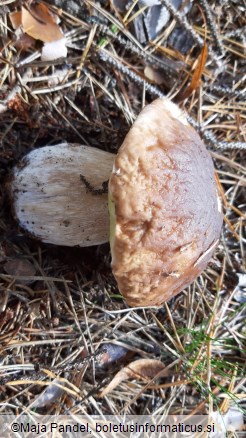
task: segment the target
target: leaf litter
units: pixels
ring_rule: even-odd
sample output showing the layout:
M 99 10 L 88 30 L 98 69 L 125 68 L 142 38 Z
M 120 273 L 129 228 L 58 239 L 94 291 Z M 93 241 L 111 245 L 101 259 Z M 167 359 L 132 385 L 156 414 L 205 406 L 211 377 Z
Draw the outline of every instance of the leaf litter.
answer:
M 108 414 L 145 412 L 150 415 L 176 412 L 186 414 L 228 411 L 236 406 L 241 411 L 245 409 L 245 325 L 244 278 L 246 265 L 244 228 L 245 222 L 245 57 L 242 6 L 235 2 L 200 2 L 206 21 L 207 35 L 202 14 L 193 1 L 186 13 L 172 7 L 172 1 L 159 2 L 168 9 L 170 17 L 162 29 L 160 23 L 154 39 L 141 42 L 135 24 L 143 15 L 142 6 L 136 2 L 127 9 L 87 0 L 79 8 L 77 2 L 55 0 L 51 2 L 9 2 L 1 8 L 0 33 L 1 40 L 0 138 L 1 215 L 0 220 L 1 246 L 0 381 L 1 387 L 0 406 L 1 412 L 31 412 L 33 401 L 43 394 L 37 412 Z M 145 309 L 127 309 L 111 274 L 109 245 L 86 249 L 54 247 L 33 240 L 19 229 L 11 214 L 6 188 L 13 167 L 23 155 L 34 148 L 64 141 L 87 144 L 115 153 L 142 106 L 157 96 L 168 95 L 174 99 L 187 83 L 187 77 L 191 78 L 192 88 L 180 105 L 189 114 L 190 120 L 203 138 L 215 163 L 225 220 L 220 242 L 212 261 L 204 273 L 180 295 L 161 308 Z M 50 39 L 66 40 L 67 55 L 60 58 L 42 59 L 43 39 L 41 29 L 51 23 Z M 17 268 L 6 273 L 6 261 L 29 260 L 36 272 L 27 272 L 28 283 L 21 281 L 26 277 Z M 103 367 L 103 347 L 108 344 L 120 345 L 123 349 L 118 359 Z M 19 30 L 31 39 L 17 46 L 16 27 L 20 27 L 22 16 L 15 14 L 23 9 L 28 21 Z M 158 367 L 169 370 L 165 380 L 153 380 Z M 165 81 L 148 79 L 147 67 L 157 71 Z M 54 389 L 56 380 L 64 379 L 61 391 Z M 46 17 L 36 17 L 41 4 Z M 181 49 L 184 36 L 188 43 L 184 54 Z M 145 13 L 154 14 L 153 6 L 148 6 Z M 43 391 L 44 386 L 50 389 L 51 399 Z M 141 361 L 148 361 L 148 367 L 140 366 Z M 108 396 L 100 397 L 106 390 Z

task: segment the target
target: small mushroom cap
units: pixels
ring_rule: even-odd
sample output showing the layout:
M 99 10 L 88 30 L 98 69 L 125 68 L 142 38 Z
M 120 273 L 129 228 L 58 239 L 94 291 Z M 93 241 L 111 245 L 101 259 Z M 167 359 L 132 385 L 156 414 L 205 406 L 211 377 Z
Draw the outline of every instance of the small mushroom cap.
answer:
M 111 230 L 112 269 L 120 290 L 130 306 L 143 306 L 159 305 L 173 297 L 191 283 L 205 268 L 218 242 L 222 223 L 222 216 L 215 183 L 213 162 L 205 146 L 196 132 L 188 123 L 184 114 L 178 107 L 165 98 L 154 101 L 143 109 L 125 139 L 116 157 L 112 174 L 109 183 L 109 200 L 111 215 L 115 224 Z

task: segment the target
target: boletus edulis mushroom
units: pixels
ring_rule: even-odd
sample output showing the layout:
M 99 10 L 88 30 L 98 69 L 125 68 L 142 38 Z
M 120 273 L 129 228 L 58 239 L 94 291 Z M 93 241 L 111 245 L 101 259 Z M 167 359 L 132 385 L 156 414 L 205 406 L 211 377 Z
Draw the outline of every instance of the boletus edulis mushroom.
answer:
M 144 306 L 159 305 L 173 297 L 191 283 L 205 268 L 218 242 L 222 223 L 220 204 L 216 189 L 213 164 L 209 153 L 197 133 L 188 123 L 184 113 L 174 104 L 164 97 L 155 101 L 143 109 L 127 135 L 116 156 L 112 154 L 86 146 L 67 144 L 48 146 L 30 152 L 14 170 L 11 190 L 15 214 L 22 228 L 45 242 L 70 246 L 83 246 L 94 245 L 105 242 L 110 238 L 112 258 L 112 269 L 120 290 L 130 306 Z M 103 193 L 109 179 L 108 194 Z M 110 214 L 110 225 L 109 227 L 108 206 Z

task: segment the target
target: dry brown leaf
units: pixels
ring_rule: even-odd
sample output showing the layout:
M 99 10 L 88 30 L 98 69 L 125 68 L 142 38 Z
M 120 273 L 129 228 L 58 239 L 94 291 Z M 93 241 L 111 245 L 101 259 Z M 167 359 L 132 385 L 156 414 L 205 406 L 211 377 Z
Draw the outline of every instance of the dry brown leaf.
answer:
M 10 20 L 12 25 L 15 30 L 22 24 L 22 15 L 21 11 L 15 11 L 9 14 L 9 16 Z
M 15 46 L 18 49 L 22 50 L 26 50 L 34 45 L 36 41 L 30 36 L 23 32 L 21 25 L 22 25 L 22 15 L 21 11 L 15 11 L 11 13 L 10 12 L 9 16 L 11 23 L 13 27 L 16 31 L 15 33 L 16 37 Z
M 104 397 L 106 395 L 119 385 L 122 381 L 130 379 L 140 379 L 148 382 L 148 381 L 152 379 L 157 375 L 159 377 L 167 375 L 167 371 L 162 373 L 166 368 L 164 364 L 160 361 L 155 359 L 140 359 L 132 362 L 117 373 L 109 384 L 100 392 L 100 397 Z
M 191 82 L 190 84 L 184 92 L 177 96 L 179 101 L 185 100 L 186 98 L 190 96 L 192 92 L 198 88 L 199 88 L 201 82 L 201 78 L 204 71 L 208 55 L 208 47 L 206 42 L 207 38 L 207 26 L 205 16 L 200 6 L 198 4 L 198 7 L 203 18 L 205 29 L 205 34 L 204 45 L 202 50 L 197 60 L 197 62 L 196 66 L 192 75 Z
M 202 75 L 206 64 L 208 53 L 208 47 L 206 43 L 205 42 L 202 50 L 199 56 L 197 65 L 192 76 L 192 78 L 190 86 L 192 90 L 194 90 L 199 87 Z
M 205 42 L 202 50 L 197 61 L 197 64 L 192 76 L 191 82 L 187 89 L 186 89 L 182 95 L 181 100 L 183 100 L 190 96 L 190 94 L 200 86 L 201 81 L 201 77 L 203 73 L 205 67 L 208 54 L 208 47 L 206 43 Z
M 35 39 L 40 40 L 44 42 L 50 42 L 58 40 L 64 37 L 58 25 L 55 21 L 54 16 L 50 13 L 48 8 L 44 4 L 40 4 L 31 6 L 30 11 L 22 6 L 22 15 L 21 22 L 22 20 L 23 31 Z

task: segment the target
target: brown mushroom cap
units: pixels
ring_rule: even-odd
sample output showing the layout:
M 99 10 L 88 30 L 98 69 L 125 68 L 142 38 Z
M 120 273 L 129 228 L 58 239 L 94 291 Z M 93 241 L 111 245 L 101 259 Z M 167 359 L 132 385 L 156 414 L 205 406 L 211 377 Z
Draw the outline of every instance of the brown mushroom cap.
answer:
M 155 101 L 143 109 L 125 139 L 116 157 L 113 171 L 109 183 L 110 211 L 115 210 L 115 218 L 111 219 L 115 224 L 111 233 L 112 268 L 120 290 L 129 305 L 134 306 L 160 305 L 180 292 L 196 278 L 206 266 L 218 241 L 222 224 L 222 216 L 215 183 L 213 163 L 209 153 L 197 133 L 188 123 L 183 113 L 175 104 L 164 98 Z

